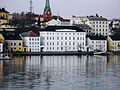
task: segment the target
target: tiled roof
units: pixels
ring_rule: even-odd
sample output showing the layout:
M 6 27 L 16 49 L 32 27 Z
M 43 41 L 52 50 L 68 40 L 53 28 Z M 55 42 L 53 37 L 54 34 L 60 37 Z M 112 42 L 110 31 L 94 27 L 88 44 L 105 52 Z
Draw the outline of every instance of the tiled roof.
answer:
M 27 32 L 21 33 L 21 36 L 24 37 L 38 37 L 38 35 L 31 31 L 29 31 Z
M 70 19 L 60 19 L 60 21 L 65 22 L 70 22 Z
M 112 40 L 120 40 L 120 32 L 119 32 L 117 33 L 116 33 L 112 36 L 110 36 Z

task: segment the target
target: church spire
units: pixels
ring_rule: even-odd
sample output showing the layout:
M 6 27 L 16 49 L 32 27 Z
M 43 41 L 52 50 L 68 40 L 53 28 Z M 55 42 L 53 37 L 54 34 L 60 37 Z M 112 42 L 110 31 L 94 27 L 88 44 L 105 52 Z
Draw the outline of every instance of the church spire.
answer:
M 44 20 L 50 20 L 52 18 L 51 7 L 50 9 L 50 4 L 49 0 L 46 0 L 46 3 L 43 16 Z

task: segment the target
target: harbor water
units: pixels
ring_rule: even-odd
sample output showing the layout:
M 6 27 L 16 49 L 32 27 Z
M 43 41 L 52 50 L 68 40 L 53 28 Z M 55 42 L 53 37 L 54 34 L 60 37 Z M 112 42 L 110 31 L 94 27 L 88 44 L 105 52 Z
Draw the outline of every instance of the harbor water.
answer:
M 0 90 L 120 90 L 120 56 L 118 55 L 112 55 L 108 56 L 16 56 L 11 60 L 0 60 Z

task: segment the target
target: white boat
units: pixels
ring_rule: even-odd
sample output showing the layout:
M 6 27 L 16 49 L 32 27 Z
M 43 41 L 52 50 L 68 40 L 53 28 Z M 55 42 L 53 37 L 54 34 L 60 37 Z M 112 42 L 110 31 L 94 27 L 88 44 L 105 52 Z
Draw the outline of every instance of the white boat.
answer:
M 98 51 L 94 51 L 94 55 L 106 55 L 106 52 L 104 51 L 96 50 Z
M 7 55 L 0 55 L 0 60 L 11 60 L 11 58 Z

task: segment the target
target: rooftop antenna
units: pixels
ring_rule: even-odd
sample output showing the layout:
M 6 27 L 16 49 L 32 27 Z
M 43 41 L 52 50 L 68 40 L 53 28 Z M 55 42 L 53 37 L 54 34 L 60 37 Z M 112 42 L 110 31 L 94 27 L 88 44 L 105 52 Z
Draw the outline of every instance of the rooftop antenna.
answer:
M 30 0 L 30 10 L 31 14 L 33 10 L 32 1 L 33 0 Z

